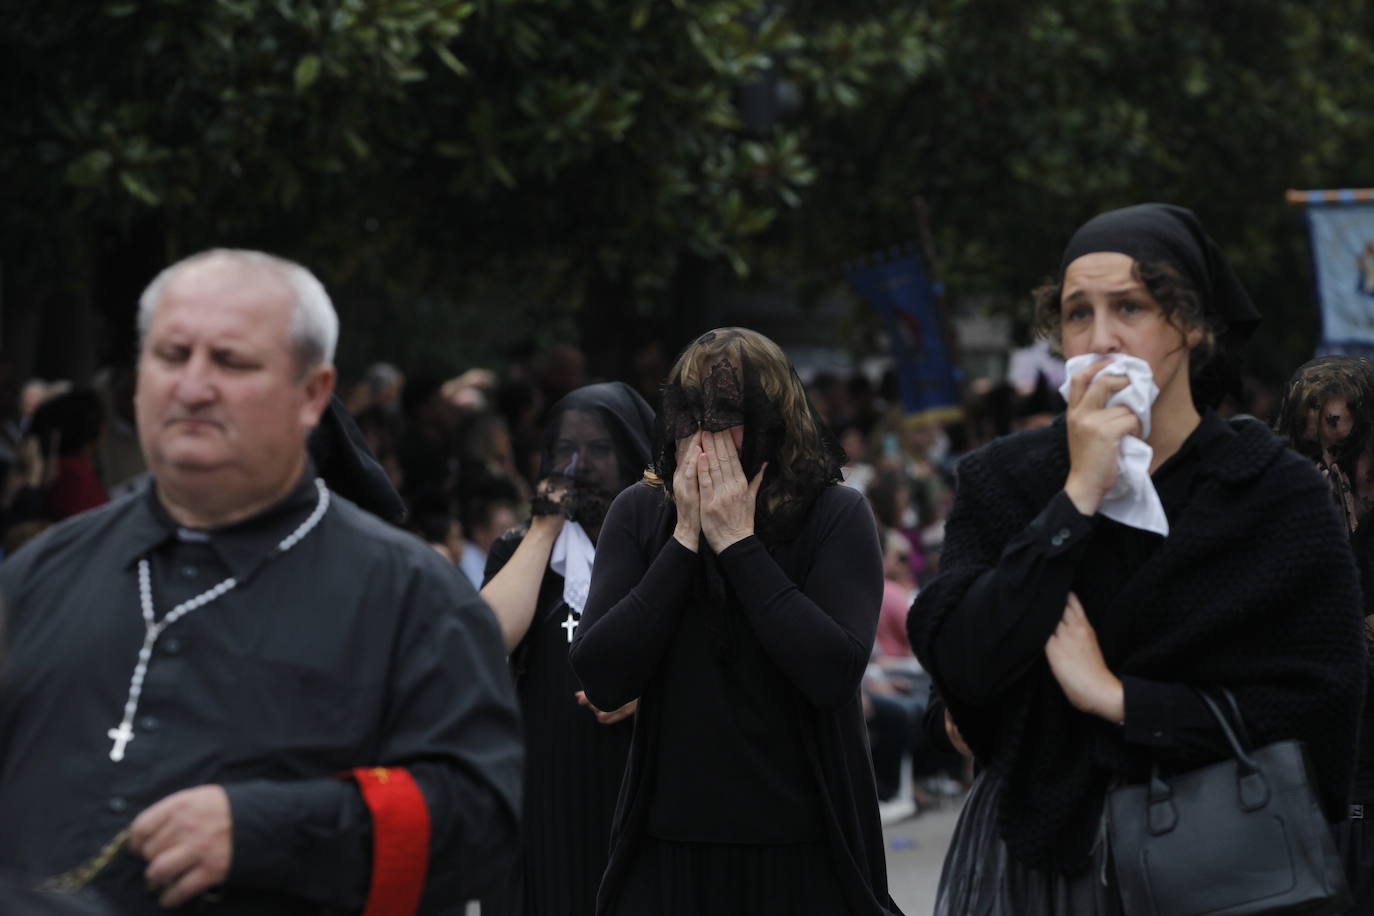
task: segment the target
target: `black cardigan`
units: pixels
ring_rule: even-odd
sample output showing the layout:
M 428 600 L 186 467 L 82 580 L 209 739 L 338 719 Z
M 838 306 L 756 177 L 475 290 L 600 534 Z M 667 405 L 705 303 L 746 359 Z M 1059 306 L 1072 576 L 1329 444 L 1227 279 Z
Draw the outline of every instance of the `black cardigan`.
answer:
M 745 538 L 719 555 L 719 567 L 729 599 L 727 607 L 712 606 L 701 583 L 707 556 L 689 551 L 672 538 L 676 511 L 660 490 L 642 483 L 623 492 L 612 506 L 601 532 L 588 602 L 572 648 L 571 662 L 590 700 L 600 708 L 616 708 L 634 697 L 640 698 L 630 757 L 613 828 L 611 857 L 598 902 L 599 912 L 613 899 L 651 813 L 654 776 L 690 765 L 658 753 L 668 715 L 727 723 L 733 710 L 718 708 L 720 667 L 729 666 L 738 678 L 764 678 L 781 687 L 782 706 L 773 713 L 800 740 L 801 758 L 771 762 L 810 786 L 825 842 L 851 912 L 875 916 L 900 913 L 888 895 L 880 821 L 858 690 L 875 635 L 882 587 L 881 558 L 871 512 L 860 493 L 838 485 L 825 488 L 792 538 L 769 551 L 757 537 Z M 719 619 L 722 612 L 757 638 L 765 657 L 743 670 L 686 639 L 687 627 Z M 702 812 L 702 819 L 729 822 L 731 801 L 722 785 L 716 813 Z M 664 709 L 665 696 L 700 696 L 700 701 L 684 708 Z M 716 775 L 685 771 L 675 778 L 698 780 Z M 668 675 L 686 682 L 665 683 Z
M 1294 737 L 1305 741 L 1328 818 L 1341 818 L 1348 798 L 1364 672 L 1360 594 L 1353 560 L 1321 479 L 1311 467 L 1257 421 L 1237 420 L 1227 426 L 1228 441 L 1200 456 L 1194 495 L 1161 544 L 1105 607 L 1086 607 L 1115 675 L 1198 686 L 1222 685 L 1234 690 L 1256 743 Z M 999 829 L 1014 857 L 1032 867 L 1072 871 L 1085 865 L 1098 828 L 1105 793 L 1113 778 L 1137 779 L 1149 769 L 1151 749 L 1126 742 L 1122 729 L 1070 706 L 1043 657 L 994 697 L 968 697 L 942 683 L 937 635 L 975 580 L 997 565 L 1004 545 L 1033 522 L 1064 485 L 1070 465 L 1063 417 L 1049 427 L 1002 438 L 965 457 L 959 466 L 956 499 L 946 527 L 941 572 L 920 592 L 907 623 L 912 645 L 942 691 L 965 740 L 980 761 L 1007 773 L 999 810 Z M 1208 752 L 1199 749 L 1182 767 L 1203 765 Z M 1094 570 L 1080 567 L 1077 578 L 1090 579 Z

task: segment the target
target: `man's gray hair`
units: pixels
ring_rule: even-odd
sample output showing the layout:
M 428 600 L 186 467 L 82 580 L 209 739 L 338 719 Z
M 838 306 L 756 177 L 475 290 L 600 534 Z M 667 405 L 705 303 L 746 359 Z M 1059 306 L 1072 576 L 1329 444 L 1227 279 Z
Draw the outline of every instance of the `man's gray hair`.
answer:
M 292 294 L 292 313 L 288 329 L 290 340 L 296 352 L 302 375 L 321 363 L 333 361 L 339 332 L 338 317 L 331 300 L 321 282 L 305 267 L 297 263 L 259 251 L 239 249 L 211 249 L 187 257 L 166 268 L 157 275 L 140 296 L 138 318 L 139 341 L 142 346 L 167 283 L 184 269 L 212 259 L 223 258 L 242 266 L 276 274 L 286 283 Z

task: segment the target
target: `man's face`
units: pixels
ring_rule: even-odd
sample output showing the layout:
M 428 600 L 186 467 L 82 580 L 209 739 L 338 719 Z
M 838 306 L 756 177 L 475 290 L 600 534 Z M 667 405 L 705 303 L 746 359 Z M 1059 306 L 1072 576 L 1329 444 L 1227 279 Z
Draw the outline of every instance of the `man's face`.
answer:
M 290 288 L 276 273 L 222 259 L 213 259 L 186 267 L 168 282 L 148 328 L 140 355 L 135 402 L 137 424 L 144 455 L 155 477 L 184 487 L 245 488 L 250 491 L 288 486 L 303 461 L 307 431 L 317 423 L 332 390 L 333 368 L 327 364 L 315 367 L 303 379 L 287 334 L 292 309 Z

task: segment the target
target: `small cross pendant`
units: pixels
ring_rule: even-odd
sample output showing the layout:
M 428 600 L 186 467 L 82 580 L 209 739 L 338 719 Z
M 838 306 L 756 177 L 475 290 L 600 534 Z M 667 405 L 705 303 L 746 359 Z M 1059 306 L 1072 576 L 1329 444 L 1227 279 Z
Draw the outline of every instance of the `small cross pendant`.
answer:
M 574 634 L 580 622 L 578 618 L 570 610 L 568 615 L 564 622 L 560 625 L 567 633 L 567 640 L 570 645 L 573 640 Z
M 126 745 L 135 737 L 131 727 L 128 723 L 121 723 L 120 727 L 109 729 L 106 735 L 114 741 L 110 754 L 111 761 L 120 762 L 123 758 Z

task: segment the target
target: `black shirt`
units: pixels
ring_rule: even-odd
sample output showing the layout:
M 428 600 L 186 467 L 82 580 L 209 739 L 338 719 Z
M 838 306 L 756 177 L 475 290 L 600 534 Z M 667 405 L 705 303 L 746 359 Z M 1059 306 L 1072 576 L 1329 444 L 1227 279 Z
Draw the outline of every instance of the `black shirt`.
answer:
M 0 567 L 0 584 L 10 612 L 11 655 L 0 698 L 0 866 L 36 881 L 82 864 L 145 808 L 178 789 L 221 783 L 229 794 L 234 830 L 231 873 L 213 912 L 267 914 L 360 910 L 367 894 L 371 859 L 371 818 L 354 783 L 338 776 L 357 766 L 407 766 L 427 799 L 432 826 L 427 909 L 456 904 L 489 885 L 515 850 L 521 759 L 518 718 L 495 619 L 461 575 L 423 544 L 336 496 L 318 525 L 285 554 L 275 549 L 318 505 L 312 472 L 282 502 L 243 522 L 205 533 L 179 529 L 149 488 L 51 529 Z M 232 575 L 238 586 L 172 624 L 155 643 L 125 759 L 112 762 L 107 731 L 120 723 L 144 632 L 137 569 L 149 556 L 156 617 Z M 146 863 L 125 853 L 94 884 L 124 914 L 163 912 L 141 878 Z

